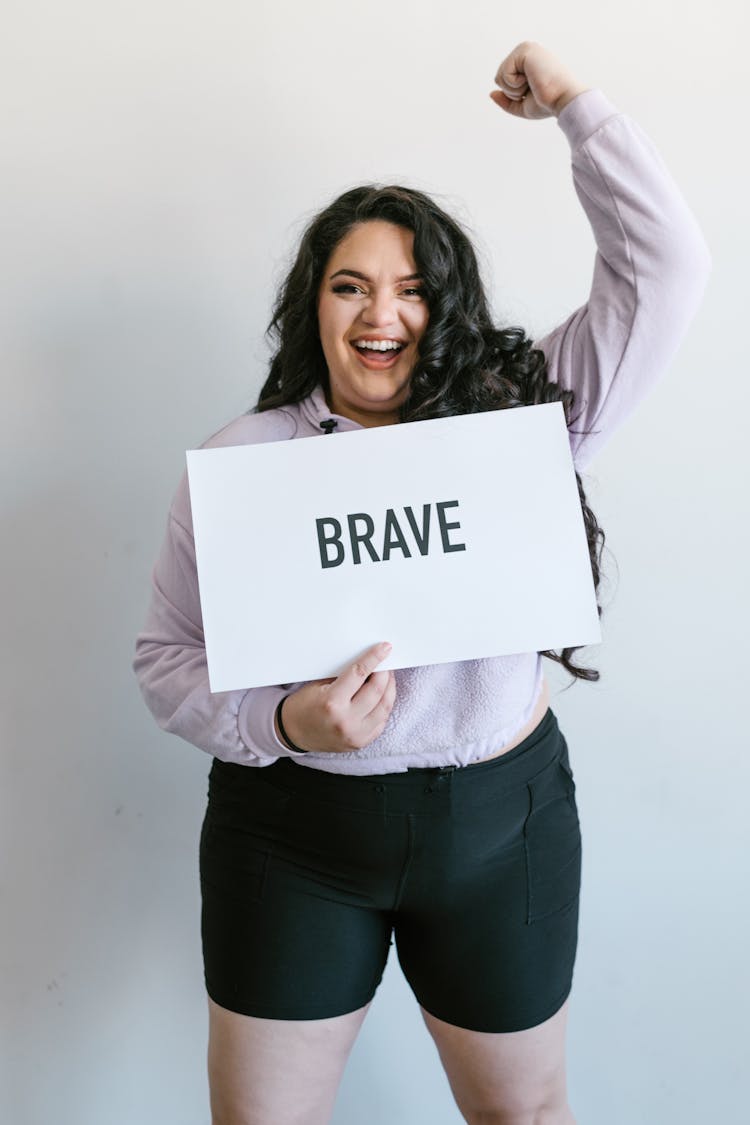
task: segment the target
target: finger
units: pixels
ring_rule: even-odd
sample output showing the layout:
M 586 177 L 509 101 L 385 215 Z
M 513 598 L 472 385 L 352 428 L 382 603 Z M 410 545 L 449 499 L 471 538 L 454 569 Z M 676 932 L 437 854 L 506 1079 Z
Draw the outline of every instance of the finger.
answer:
M 389 682 L 381 699 L 367 717 L 368 738 L 371 740 L 378 736 L 384 728 L 392 711 L 396 697 L 396 683 L 394 673 L 388 672 Z
M 387 689 L 393 673 L 389 671 L 376 671 L 371 674 L 362 686 L 354 695 L 351 701 L 351 710 L 353 715 L 358 722 L 366 721 L 373 710 L 380 702 Z
M 495 79 L 497 84 L 508 88 L 512 91 L 518 89 L 527 84 L 527 80 L 524 67 L 527 47 L 525 43 L 517 46 L 501 63 L 496 74 Z
M 329 698 L 333 701 L 341 703 L 350 701 L 377 667 L 391 653 L 392 645 L 388 642 L 382 642 L 370 647 L 354 662 L 346 668 L 330 687 Z
M 511 100 L 519 100 L 523 98 L 529 90 L 529 85 L 524 77 L 520 77 L 518 81 L 511 79 L 506 79 L 501 77 L 496 79 L 497 84 L 504 95 Z

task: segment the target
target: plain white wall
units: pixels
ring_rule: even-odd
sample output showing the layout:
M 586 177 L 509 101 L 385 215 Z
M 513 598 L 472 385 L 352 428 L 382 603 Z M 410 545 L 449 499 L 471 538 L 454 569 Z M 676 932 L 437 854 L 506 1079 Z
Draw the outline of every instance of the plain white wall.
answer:
M 346 187 L 363 180 L 404 181 L 433 192 L 477 233 L 499 319 L 543 332 L 586 299 L 594 245 L 570 184 L 568 148 L 554 122 L 524 123 L 507 118 L 487 98 L 498 62 L 520 38 L 538 38 L 635 118 L 652 135 L 702 223 L 716 263 L 707 299 L 669 375 L 596 463 L 588 487 L 615 556 L 602 648 L 592 652 L 604 676 L 598 686 L 579 685 L 554 699 L 576 769 L 585 842 L 581 935 L 569 1039 L 571 1094 L 580 1125 L 731 1125 L 747 1119 L 748 743 L 744 725 L 747 521 L 747 367 L 744 361 L 748 247 L 744 45 L 750 28 L 741 4 L 634 0 L 625 7 L 580 0 L 509 6 L 477 0 L 382 0 L 378 4 L 125 1 L 7 2 L 1 64 L 2 422 L 2 902 L 3 1120 L 16 1125 L 197 1125 L 208 1121 L 196 850 L 209 758 L 154 727 L 130 673 L 133 640 L 145 613 L 148 579 L 185 451 L 255 401 L 269 355 L 263 340 L 274 288 L 305 218 Z M 350 1062 L 338 1103 L 336 1125 L 446 1125 L 460 1121 L 432 1047 L 394 958 Z

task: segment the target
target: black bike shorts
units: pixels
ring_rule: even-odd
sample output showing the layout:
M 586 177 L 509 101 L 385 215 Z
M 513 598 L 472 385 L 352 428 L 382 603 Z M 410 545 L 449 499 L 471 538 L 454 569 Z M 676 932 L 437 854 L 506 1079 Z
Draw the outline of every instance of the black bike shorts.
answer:
M 354 1011 L 371 1001 L 382 976 L 393 936 L 404 974 L 422 1008 L 445 1022 L 480 1032 L 509 1032 L 537 1026 L 559 1009 L 570 992 L 576 950 L 581 863 L 581 837 L 567 746 L 551 710 L 516 748 L 490 761 L 464 767 L 431 768 L 362 777 L 330 774 L 282 758 L 269 767 L 247 767 L 215 760 L 210 773 L 209 800 L 200 843 L 203 950 L 207 991 L 216 1004 L 241 1014 L 288 1020 L 321 1019 Z

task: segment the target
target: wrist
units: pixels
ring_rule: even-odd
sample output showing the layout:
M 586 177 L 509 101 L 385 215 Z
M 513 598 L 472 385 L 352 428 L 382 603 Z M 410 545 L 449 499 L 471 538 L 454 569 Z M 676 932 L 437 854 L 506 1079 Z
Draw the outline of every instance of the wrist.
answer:
M 591 88 L 581 84 L 576 84 L 566 88 L 554 101 L 551 108 L 555 117 L 558 117 L 564 108 L 575 98 L 586 91 Z
M 299 746 L 292 741 L 285 729 L 282 717 L 282 710 L 284 702 L 290 697 L 285 695 L 279 702 L 277 706 L 274 718 L 274 724 L 277 736 L 282 743 L 290 750 L 297 753 L 308 753 L 308 751 Z

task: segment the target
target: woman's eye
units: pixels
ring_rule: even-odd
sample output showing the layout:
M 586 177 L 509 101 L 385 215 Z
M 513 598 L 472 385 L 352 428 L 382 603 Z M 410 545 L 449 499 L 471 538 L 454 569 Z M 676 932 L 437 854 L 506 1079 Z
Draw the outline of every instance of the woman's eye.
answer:
M 359 286 L 352 283 L 343 283 L 333 287 L 333 293 L 346 295 L 353 294 L 363 294 L 364 290 Z M 421 299 L 425 297 L 425 292 L 423 288 L 419 287 L 409 287 L 399 291 L 398 296 Z

